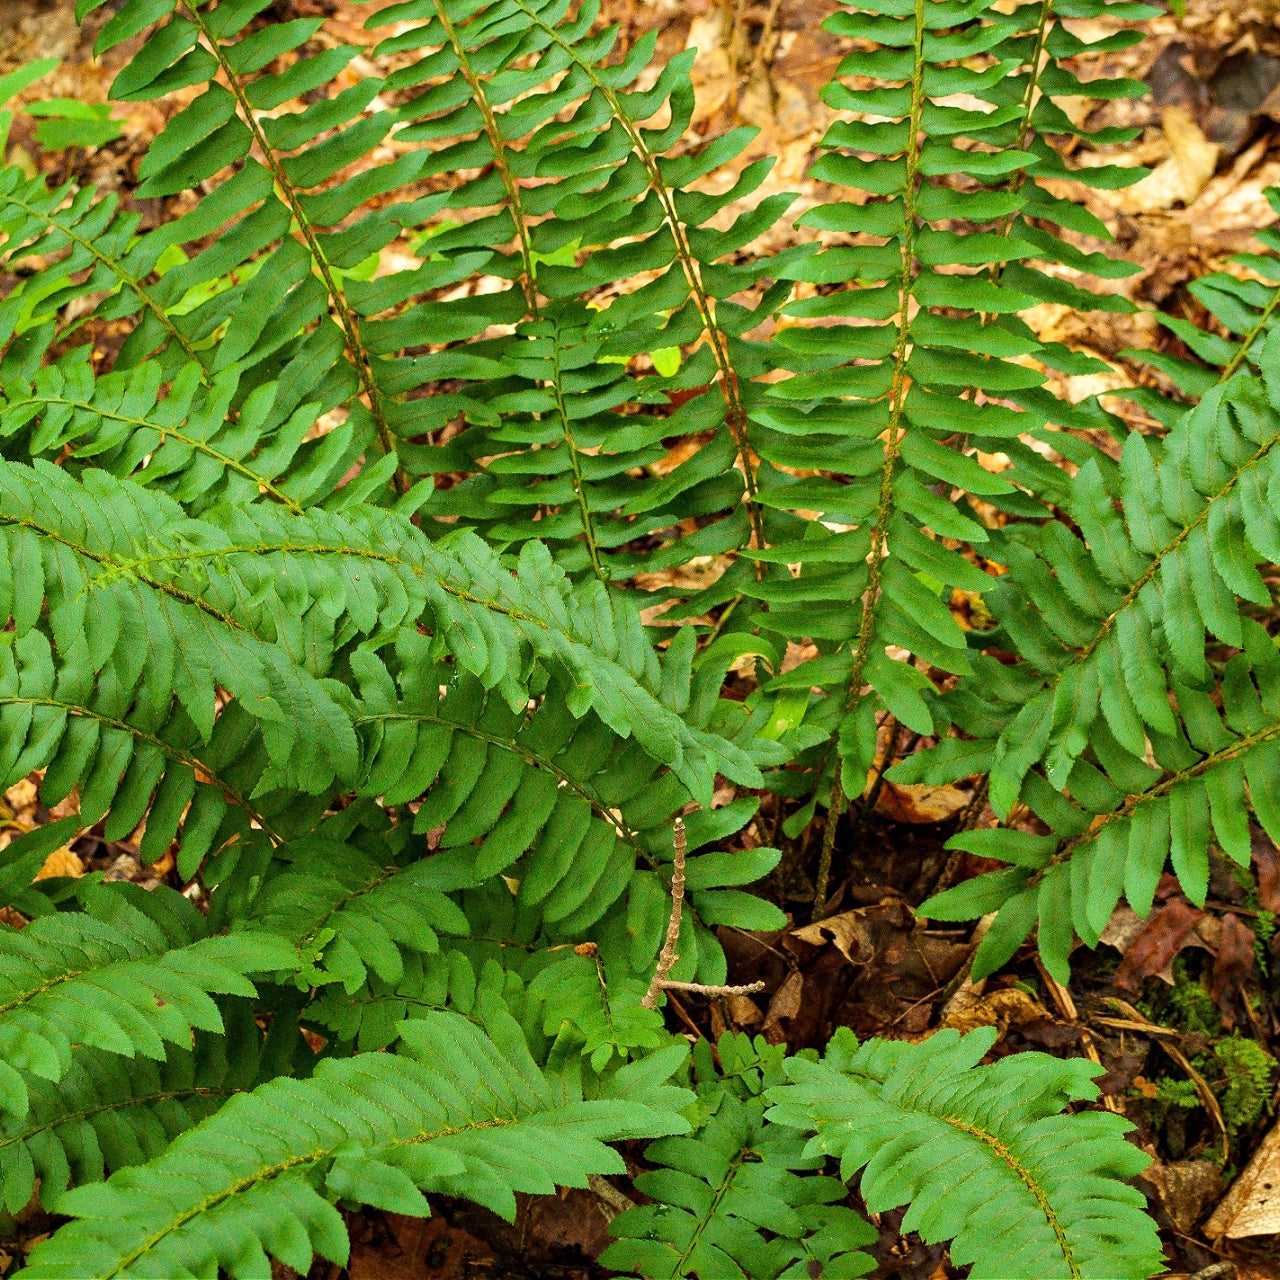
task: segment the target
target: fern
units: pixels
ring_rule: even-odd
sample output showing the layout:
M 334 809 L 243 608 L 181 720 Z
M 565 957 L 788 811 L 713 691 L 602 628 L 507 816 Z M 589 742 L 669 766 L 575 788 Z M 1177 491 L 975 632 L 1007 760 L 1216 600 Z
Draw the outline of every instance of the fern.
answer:
M 1017 517 L 1045 513 L 1026 490 L 1041 488 L 1034 452 L 1017 438 L 1064 426 L 1096 425 L 1097 416 L 1056 402 L 1039 388 L 1044 376 L 1013 359 L 1030 356 L 1077 373 L 1093 367 L 1089 359 L 1039 343 L 1015 313 L 1040 301 L 1070 299 L 1076 306 L 1128 305 L 1087 294 L 1023 262 L 1034 257 L 1108 276 L 1127 275 L 1130 265 L 1072 249 L 1042 226 L 1054 221 L 1106 237 L 1103 226 L 1041 188 L 1039 180 L 1062 172 L 1061 160 L 1038 133 L 1066 124 L 1051 96 L 1083 87 L 1054 61 L 1079 49 L 1045 2 L 1002 12 L 986 4 L 885 3 L 837 13 L 826 24 L 833 33 L 877 44 L 848 54 L 823 96 L 832 106 L 875 118 L 836 122 L 828 132 L 814 176 L 868 193 L 873 199 L 819 206 L 801 221 L 825 232 L 876 237 L 885 243 L 831 247 L 785 272 L 810 284 L 850 286 L 789 304 L 788 315 L 832 323 L 785 328 L 777 337 L 796 376 L 772 386 L 756 418 L 761 456 L 771 464 L 761 500 L 782 513 L 814 508 L 844 530 L 826 537 L 820 525 L 780 515 L 774 546 L 759 558 L 779 567 L 758 586 L 742 588 L 769 607 L 754 620 L 789 639 L 813 637 L 824 656 L 769 686 L 782 691 L 822 684 L 831 700 L 818 714 L 837 742 L 814 760 L 820 774 L 833 774 L 832 813 L 861 792 L 875 752 L 877 714 L 885 710 L 918 735 L 934 732 L 934 686 L 923 669 L 885 654 L 890 644 L 961 678 L 973 671 L 964 635 L 922 574 L 945 585 L 983 592 L 987 578 L 939 539 L 986 547 L 986 524 L 947 499 L 954 490 L 972 493 Z M 1004 451 L 1023 466 L 999 477 L 981 468 L 973 453 Z M 1126 184 L 1133 176 L 1102 168 L 1077 176 L 1100 185 Z M 961 92 L 983 107 L 964 110 L 940 101 Z M 1139 87 L 1113 81 L 1106 91 L 1131 94 Z M 801 563 L 799 586 L 780 566 Z M 1125 17 L 1149 14 L 1140 6 L 1121 5 Z M 1124 32 L 1102 43 L 1114 47 L 1130 40 Z M 975 229 L 963 233 L 948 229 L 958 219 Z M 848 611 L 849 599 L 863 598 L 861 613 Z
M 104 1050 L 73 1048 L 70 1068 L 55 1085 L 32 1073 L 25 1077 L 31 1105 L 26 1115 L 7 1117 L 0 1140 L 0 1184 L 6 1209 L 14 1215 L 27 1205 L 38 1177 L 42 1202 L 49 1208 L 68 1186 L 101 1181 L 108 1173 L 159 1157 L 174 1138 L 218 1110 L 227 1099 L 277 1075 L 290 1075 L 299 1041 L 295 1027 L 280 1019 L 265 1042 L 245 1001 L 222 1010 L 223 1033 L 199 1032 L 192 1050 L 169 1049 L 163 1063 L 140 1057 L 130 1060 Z
M 873 1241 L 876 1233 L 853 1210 L 835 1203 L 845 1195 L 839 1180 L 818 1174 L 823 1159 L 806 1153 L 803 1131 L 765 1120 L 765 1091 L 785 1083 L 782 1047 L 727 1034 L 717 1042 L 722 1072 L 717 1070 L 706 1040 L 694 1048 L 700 1101 L 706 1119 L 692 1135 L 663 1138 L 646 1147 L 646 1159 L 659 1167 L 638 1175 L 635 1185 L 654 1202 L 625 1212 L 611 1223 L 611 1232 L 619 1238 L 600 1257 L 611 1268 L 662 1278 L 685 1276 L 803 1277 L 817 1272 L 826 1277 L 853 1277 L 872 1271 L 874 1260 L 856 1247 Z
M 0 569 L 0 789 L 38 772 L 41 802 L 75 811 L 0 853 L 0 1189 L 13 1212 L 33 1193 L 68 1221 L 32 1252 L 25 1275 L 253 1275 L 348 1257 L 340 1209 L 426 1213 L 428 1195 L 468 1196 L 510 1217 L 515 1198 L 627 1170 L 610 1142 L 645 1139 L 644 1204 L 620 1217 L 606 1263 L 655 1275 L 858 1275 L 870 1235 L 825 1162 L 834 1154 L 874 1211 L 911 1202 L 908 1221 L 980 1275 L 1150 1275 L 1160 1267 L 1152 1228 L 1125 1182 L 1144 1162 L 1112 1115 L 1061 1113 L 1094 1093 L 1088 1065 L 1023 1054 L 979 1067 L 989 1036 L 856 1046 L 841 1032 L 823 1061 L 730 1036 L 696 1047 L 689 1091 L 684 1046 L 651 1005 L 664 980 L 722 992 L 728 970 L 719 930 L 783 930 L 785 913 L 752 890 L 825 805 L 815 906 L 825 901 L 842 809 L 862 797 L 882 733 L 940 738 L 894 771 L 904 781 L 981 776 L 1002 819 L 1024 804 L 1050 832 L 968 831 L 954 843 L 1010 864 L 925 904 L 939 917 L 997 911 L 974 972 L 1003 963 L 1036 922 L 1048 970 L 1064 979 L 1074 934 L 1094 943 L 1121 894 L 1145 911 L 1168 856 L 1192 899 L 1203 901 L 1209 841 L 1245 862 L 1249 805 L 1272 836 L 1280 710 L 1261 563 L 1280 552 L 1268 483 L 1279 408 L 1271 286 L 1218 275 L 1193 286 L 1223 332 L 1166 321 L 1195 359 L 1145 355 L 1177 394 L 1130 393 L 1161 430 L 1140 436 L 1092 401 L 1071 407 L 1048 394 L 1044 370 L 1090 373 L 1096 362 L 1037 337 L 1018 314 L 1039 303 L 1118 310 L 1128 304 L 1085 286 L 1134 269 L 1077 243 L 1106 229 L 1053 185 L 1062 178 L 1118 187 L 1136 171 L 1069 169 L 1052 138 L 1078 133 L 1057 99 L 1137 94 L 1131 81 L 1078 81 L 1063 60 L 1126 47 L 1135 30 L 1084 46 L 1064 19 L 1150 17 L 1146 6 L 1097 0 L 882 0 L 838 8 L 827 28 L 854 45 L 823 97 L 839 113 L 814 172 L 835 196 L 804 215 L 801 245 L 764 250 L 793 197 L 763 191 L 771 162 L 741 163 L 752 133 L 692 134 L 691 50 L 656 68 L 652 33 L 624 49 L 592 0 L 409 0 L 371 17 L 383 79 L 320 37 L 321 18 L 274 22 L 266 0 L 124 0 L 101 25 L 97 54 L 133 42 L 111 90 L 124 103 L 183 97 L 138 168 L 137 198 L 202 197 L 149 230 L 122 198 L 0 167 Z M 170 853 L 188 893 L 35 878 L 49 852 L 98 824 L 108 842 L 138 833 L 144 861 Z M 982 595 L 997 628 L 962 634 L 945 602 L 951 586 Z M 685 910 L 664 946 L 679 881 L 671 824 L 686 814 Z M 701 591 L 666 581 L 702 556 L 723 571 Z M 40 63 L 0 82 L 4 103 L 51 68 Z M 114 353 L 87 341 L 104 325 L 124 338 Z M 761 680 L 725 681 L 750 656 Z M 976 455 L 1010 459 L 998 477 Z
M 1268 461 L 1276 440 L 1277 389 L 1247 370 L 1250 350 L 1265 371 L 1280 351 L 1275 334 L 1259 341 L 1269 314 L 1264 306 L 1251 325 L 1251 339 L 1232 350 L 1224 375 L 1154 448 L 1146 436 L 1129 434 L 1120 467 L 1086 464 L 1072 482 L 1070 509 L 1085 538 L 1077 540 L 1060 523 L 1015 527 L 1006 538 L 1009 579 L 988 596 L 990 608 L 1028 666 L 990 682 L 984 706 L 966 695 L 956 700 L 955 723 L 988 744 L 966 746 L 955 767 L 965 774 L 985 752 L 994 806 L 1005 815 L 1019 796 L 1060 838 L 970 835 L 959 843 L 979 843 L 1015 866 L 939 895 L 922 908 L 943 918 L 999 908 L 1001 913 L 984 942 L 979 973 L 1005 961 L 1038 917 L 1040 952 L 1053 973 L 1065 978 L 1073 931 L 1093 946 L 1122 893 L 1138 913 L 1146 915 L 1167 857 L 1189 898 L 1203 904 L 1207 887 L 1209 841 L 1246 866 L 1250 859 L 1246 799 L 1269 834 L 1280 833 L 1271 801 L 1275 766 L 1274 645 L 1246 606 L 1268 606 L 1272 596 L 1254 566 L 1278 548 Z M 927 755 L 896 769 L 896 777 L 922 777 L 930 767 Z M 941 760 L 929 776 L 952 772 Z M 1218 644 L 1239 652 L 1220 658 Z
M 0 998 L 0 1041 L 5 1047 L 0 1069 L 0 1100 L 7 1117 L 24 1117 L 31 1102 L 23 1071 L 57 1084 L 71 1068 L 73 1045 L 103 1049 L 119 1055 L 164 1061 L 167 1043 L 186 1047 L 193 1029 L 221 1033 L 224 1024 L 211 994 L 255 995 L 245 974 L 292 967 L 297 953 L 281 940 L 209 935 L 198 910 L 173 892 L 143 893 L 132 886 L 90 887 L 81 912 L 53 914 L 0 938 L 3 952 Z
M 986 1028 L 962 1038 L 946 1030 L 919 1044 L 871 1040 L 860 1047 L 847 1031 L 838 1031 L 821 1064 L 794 1058 L 785 1063 L 791 1083 L 771 1090 L 770 1120 L 816 1130 L 808 1151 L 838 1155 L 845 1179 L 863 1169 L 860 1186 L 869 1210 L 876 1213 L 910 1202 L 902 1229 L 919 1231 L 926 1240 L 953 1238 L 951 1257 L 976 1277 L 1147 1276 L 1161 1268 L 1160 1249 L 1140 1192 L 1115 1180 L 1135 1174 L 1145 1159 L 1121 1137 L 1128 1123 L 1107 1112 L 1059 1115 L 1066 1103 L 1098 1095 L 1090 1077 L 1101 1070 L 1084 1060 L 1063 1061 L 1033 1052 L 1006 1057 L 989 1067 L 976 1066 L 996 1036 Z
M 419 1216 L 427 1211 L 422 1191 L 468 1195 L 510 1219 L 515 1213 L 514 1191 L 547 1192 L 557 1183 L 584 1186 L 589 1173 L 621 1172 L 623 1162 L 604 1140 L 682 1129 L 684 1123 L 671 1107 L 682 1092 L 663 1088 L 652 1067 L 622 1068 L 597 1098 L 583 1098 L 568 1080 L 549 1080 L 510 1038 L 500 1046 L 458 1016 L 438 1012 L 402 1025 L 400 1054 L 325 1061 L 309 1081 L 276 1080 L 235 1098 L 208 1121 L 178 1138 L 158 1160 L 117 1174 L 100 1187 L 72 1190 L 59 1203 L 79 1219 L 30 1257 L 27 1274 L 55 1276 L 88 1266 L 95 1275 L 201 1273 L 220 1266 L 239 1277 L 266 1266 L 268 1254 L 304 1272 L 316 1253 L 341 1265 L 347 1259 L 346 1227 L 318 1186 L 337 1196 Z M 394 1110 L 369 1103 L 377 1095 L 397 1098 Z

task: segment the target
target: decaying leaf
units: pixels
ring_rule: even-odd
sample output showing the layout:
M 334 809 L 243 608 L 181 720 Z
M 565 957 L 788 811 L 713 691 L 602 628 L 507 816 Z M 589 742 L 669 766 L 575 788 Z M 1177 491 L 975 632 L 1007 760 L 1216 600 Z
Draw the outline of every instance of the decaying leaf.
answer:
M 1209 142 L 1190 114 L 1180 106 L 1165 107 L 1162 117 L 1163 129 L 1170 153 L 1154 170 L 1133 186 L 1122 192 L 1118 203 L 1125 212 L 1148 213 L 1171 209 L 1177 204 L 1191 204 L 1214 174 L 1220 152 L 1218 144 Z
M 1235 1026 L 1235 995 L 1253 968 L 1255 935 L 1234 913 L 1227 913 L 1222 920 L 1218 948 L 1213 965 L 1210 992 L 1219 1010 L 1224 1026 L 1229 1030 Z
M 1009 987 L 985 993 L 971 1003 L 948 1014 L 941 1025 L 966 1033 L 979 1027 L 994 1026 L 1002 1033 L 1010 1026 L 1038 1020 L 1050 1020 L 1051 1015 L 1041 1003 L 1020 987 Z
M 792 936 L 816 946 L 823 946 L 829 943 L 834 944 L 850 963 L 859 964 L 866 963 L 874 953 L 874 947 L 869 934 L 867 924 L 862 912 L 854 910 L 832 916 L 794 931 Z
M 923 784 L 897 784 L 886 782 L 880 793 L 876 808 L 878 812 L 893 820 L 913 824 L 930 824 L 944 821 L 953 817 L 967 806 L 972 798 L 972 794 L 954 786 L 931 786 Z
M 1205 1226 L 1205 1234 L 1211 1238 L 1239 1238 L 1280 1233 L 1280 1124 L 1271 1129 L 1243 1172 L 1237 1177 Z
M 1141 932 L 1132 940 L 1113 979 L 1114 985 L 1120 990 L 1137 991 L 1147 978 L 1161 973 L 1171 963 L 1187 936 L 1204 914 L 1179 895 L 1158 906 L 1151 914 Z
M 38 881 L 47 878 L 62 877 L 79 878 L 84 872 L 84 864 L 76 853 L 65 846 L 51 852 L 34 878 Z

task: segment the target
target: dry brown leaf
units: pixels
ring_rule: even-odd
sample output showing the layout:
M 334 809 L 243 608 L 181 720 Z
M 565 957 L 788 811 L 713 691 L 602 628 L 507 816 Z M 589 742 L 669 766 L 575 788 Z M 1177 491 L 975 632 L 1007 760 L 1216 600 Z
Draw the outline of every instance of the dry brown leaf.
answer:
M 1270 1130 L 1242 1173 L 1237 1177 L 1205 1226 L 1205 1234 L 1212 1239 L 1220 1237 L 1237 1238 L 1280 1233 L 1280 1124 Z
M 729 21 L 724 7 L 717 5 L 691 23 L 685 47 L 698 50 L 690 78 L 695 89 L 695 106 L 691 124 L 695 124 L 715 114 L 728 100 L 734 88 L 735 78 L 727 46 Z
M 1211 976 L 1210 992 L 1217 1006 L 1224 1025 L 1229 1032 L 1235 1026 L 1235 996 L 1253 969 L 1255 934 L 1233 913 L 1228 913 L 1222 919 L 1219 941 Z
M 64 846 L 51 852 L 34 878 L 38 881 L 46 878 L 63 877 L 77 878 L 84 874 L 84 866 L 78 855 L 69 848 Z
M 1190 114 L 1180 106 L 1165 107 L 1162 117 L 1164 135 L 1170 150 L 1170 155 L 1136 184 L 1118 193 L 1118 206 L 1128 212 L 1151 213 L 1170 209 L 1177 204 L 1189 205 L 1197 198 L 1214 174 L 1220 151 L 1219 145 L 1208 141 Z
M 804 981 L 802 974 L 797 970 L 792 970 L 787 975 L 770 1000 L 768 1010 L 761 1031 L 769 1043 L 781 1043 L 785 1038 L 780 1025 L 781 1018 L 793 1018 L 800 1012 Z
M 15 816 L 23 814 L 35 807 L 38 791 L 37 784 L 28 778 L 23 778 L 5 791 L 4 796 L 4 803 Z
M 1162 1206 L 1169 1216 L 1176 1230 L 1186 1235 L 1191 1233 L 1213 1200 L 1221 1194 L 1222 1178 L 1220 1170 L 1207 1160 L 1189 1159 L 1169 1162 L 1154 1161 L 1140 1176 L 1155 1187 Z
M 733 1021 L 740 1027 L 754 1026 L 763 1021 L 764 1015 L 755 1001 L 748 996 L 739 994 L 727 996 L 728 1010 Z
M 1119 990 L 1137 991 L 1146 978 L 1160 973 L 1168 966 L 1204 913 L 1194 908 L 1183 898 L 1177 897 L 1156 908 L 1148 918 L 1141 932 L 1131 941 L 1114 977 L 1114 986 Z
M 1127 905 L 1122 903 L 1113 912 L 1106 926 L 1099 936 L 1099 941 L 1113 947 L 1123 955 L 1127 953 L 1130 946 L 1142 932 L 1147 922 Z
M 932 786 L 921 784 L 896 784 L 885 781 L 876 806 L 876 811 L 894 820 L 912 824 L 931 824 L 947 820 L 965 808 L 972 798 L 971 793 L 950 785 Z
M 823 946 L 832 942 L 851 964 L 866 964 L 874 955 L 874 947 L 862 912 L 855 910 L 838 914 L 793 931 L 793 936 L 814 946 Z
M 981 1027 L 994 1026 L 1003 1034 L 1010 1026 L 1035 1021 L 1050 1020 L 1051 1016 L 1041 1003 L 1021 988 L 1011 987 L 986 993 L 964 1007 L 948 1012 L 941 1026 L 965 1032 Z

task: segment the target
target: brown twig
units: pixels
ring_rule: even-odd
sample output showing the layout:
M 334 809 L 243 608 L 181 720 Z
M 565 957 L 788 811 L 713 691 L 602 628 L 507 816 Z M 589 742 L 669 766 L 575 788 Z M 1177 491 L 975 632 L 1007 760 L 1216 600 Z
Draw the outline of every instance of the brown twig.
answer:
M 660 992 L 666 989 L 687 991 L 710 996 L 744 995 L 764 990 L 764 981 L 739 986 L 713 985 L 669 980 L 668 975 L 679 959 L 676 949 L 680 931 L 685 885 L 685 867 L 686 839 L 684 821 L 678 816 L 674 824 L 674 854 L 671 892 L 672 906 L 663 947 L 659 955 L 655 971 L 641 1005 L 649 1009 L 656 1009 Z

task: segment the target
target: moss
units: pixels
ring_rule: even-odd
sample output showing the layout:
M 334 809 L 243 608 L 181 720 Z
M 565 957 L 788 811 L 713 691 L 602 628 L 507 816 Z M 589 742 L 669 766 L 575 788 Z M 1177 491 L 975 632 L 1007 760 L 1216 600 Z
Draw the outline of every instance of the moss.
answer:
M 1226 1080 L 1218 1092 L 1224 1117 L 1230 1132 L 1249 1126 L 1259 1118 L 1270 1096 L 1272 1078 L 1277 1066 L 1276 1061 L 1252 1039 L 1236 1033 L 1217 1042 L 1212 1051 Z
M 1181 1029 L 1193 1034 L 1217 1035 L 1221 1030 L 1221 1022 L 1214 1002 L 1199 980 L 1188 975 L 1184 960 L 1180 957 L 1175 959 L 1173 969 L 1175 984 L 1168 997 L 1177 1021 L 1181 1023 Z

